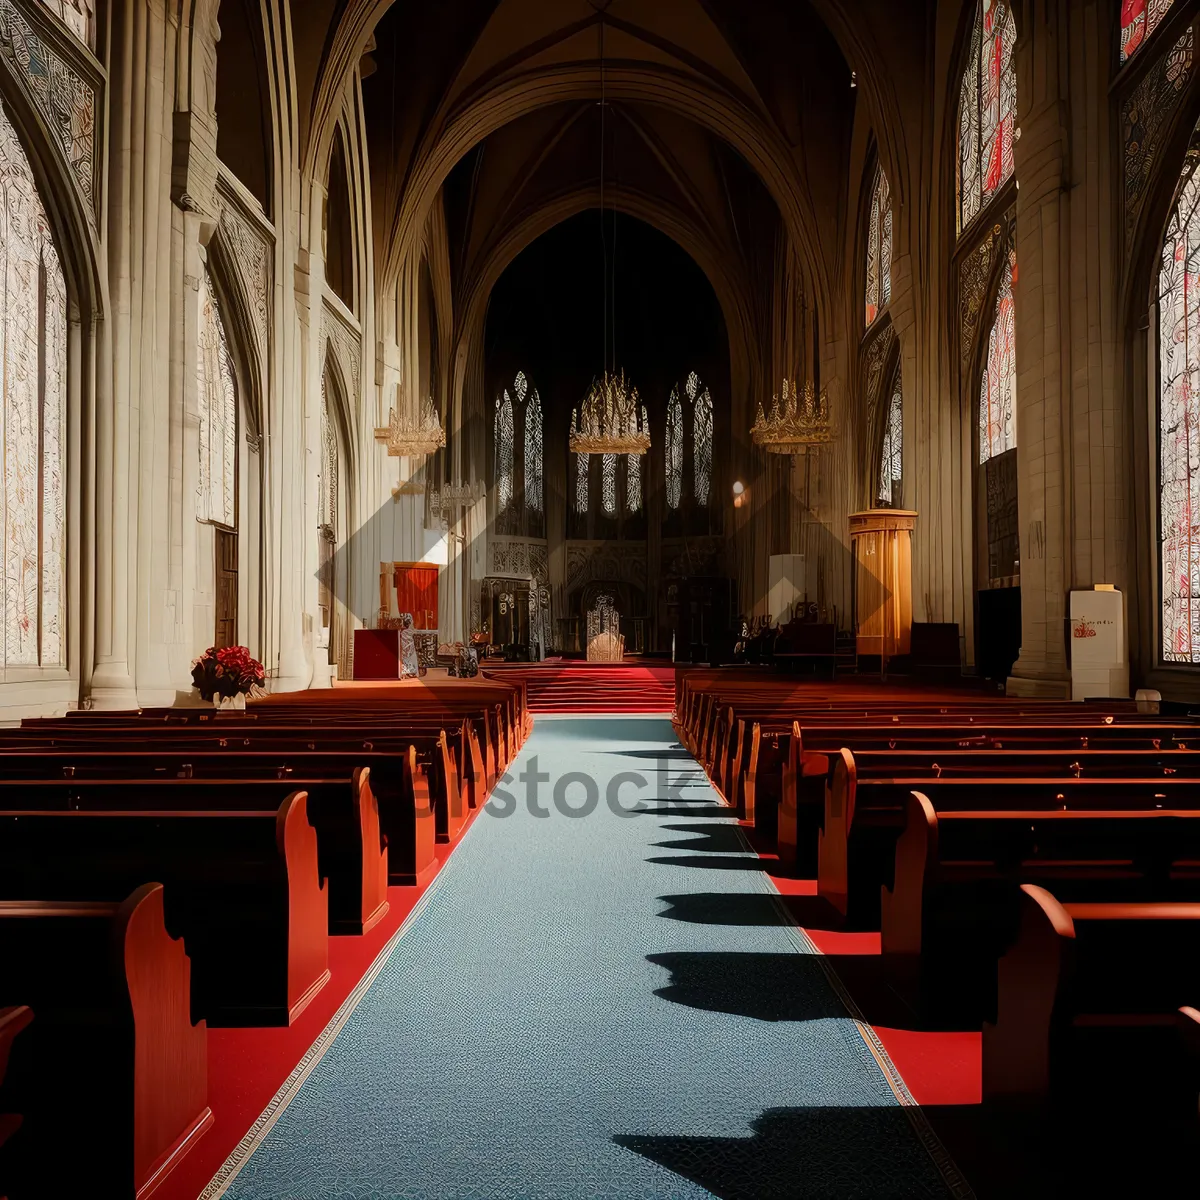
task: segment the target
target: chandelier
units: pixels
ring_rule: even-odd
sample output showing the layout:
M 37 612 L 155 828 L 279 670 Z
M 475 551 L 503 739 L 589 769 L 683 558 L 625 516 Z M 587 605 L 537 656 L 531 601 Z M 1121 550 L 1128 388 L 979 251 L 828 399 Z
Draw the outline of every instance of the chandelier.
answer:
M 406 413 L 402 418 L 393 407 L 389 413 L 388 426 L 375 429 L 375 440 L 386 443 L 389 457 L 412 457 L 429 454 L 446 445 L 446 439 L 434 401 L 431 395 L 426 401 L 424 411 L 414 418 Z
M 594 380 L 582 404 L 573 410 L 569 435 L 569 447 L 572 452 L 584 454 L 645 454 L 651 443 L 646 407 L 640 404 L 637 388 L 628 386 L 623 371 L 615 373 L 605 371 L 598 380 Z
M 825 388 L 815 395 L 811 382 L 806 381 L 801 389 L 796 383 L 785 378 L 780 392 L 774 396 L 769 414 L 765 414 L 761 402 L 758 408 L 757 418 L 750 432 L 752 442 L 770 453 L 791 455 L 806 451 L 809 447 L 830 444 L 835 436 L 831 421 L 828 399 Z

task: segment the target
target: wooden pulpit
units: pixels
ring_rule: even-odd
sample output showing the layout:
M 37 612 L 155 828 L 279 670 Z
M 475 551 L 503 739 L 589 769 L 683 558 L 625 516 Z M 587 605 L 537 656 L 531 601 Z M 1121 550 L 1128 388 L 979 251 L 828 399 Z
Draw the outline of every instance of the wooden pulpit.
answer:
M 909 653 L 911 648 L 912 602 L 911 537 L 917 515 L 914 511 L 885 508 L 850 514 L 850 532 L 854 556 L 857 651 L 859 655 L 880 656 L 882 669 L 888 658 Z

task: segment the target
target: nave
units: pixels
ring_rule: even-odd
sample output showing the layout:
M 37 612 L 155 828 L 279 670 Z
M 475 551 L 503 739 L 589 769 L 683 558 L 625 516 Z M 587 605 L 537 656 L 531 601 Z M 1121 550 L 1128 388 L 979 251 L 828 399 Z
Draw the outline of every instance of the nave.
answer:
M 248 1200 L 282 1196 L 557 1197 L 843 1196 L 964 1196 L 970 1193 L 935 1149 L 935 1140 L 873 1031 L 851 1015 L 841 986 L 810 939 L 796 926 L 742 832 L 663 718 L 542 718 L 509 772 L 516 782 L 497 792 L 367 978 L 323 1033 L 306 1079 L 290 1088 L 206 1194 Z M 533 816 L 522 777 L 528 771 L 546 775 L 534 803 L 545 815 Z M 600 800 L 588 815 L 584 780 L 593 780 Z M 618 816 L 605 799 L 623 776 Z

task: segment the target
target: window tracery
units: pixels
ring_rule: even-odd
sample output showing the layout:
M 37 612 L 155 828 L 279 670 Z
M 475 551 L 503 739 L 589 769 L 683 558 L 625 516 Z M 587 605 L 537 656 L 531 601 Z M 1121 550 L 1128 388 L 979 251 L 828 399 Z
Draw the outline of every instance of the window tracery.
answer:
M 0 189 L 4 195 L 0 227 L 0 355 L 3 367 L 3 484 L 5 637 L 3 659 L 8 666 L 64 666 L 66 661 L 66 574 L 65 570 L 66 496 L 65 465 L 67 356 L 67 295 L 65 278 L 30 163 L 4 105 L 0 102 Z
M 879 476 L 878 501 L 887 506 L 899 505 L 902 474 L 902 448 L 903 436 L 902 413 L 902 380 L 901 365 L 897 362 L 891 386 L 887 421 L 885 426 Z
M 711 394 L 707 388 L 702 386 L 694 371 L 688 378 L 687 389 L 693 403 L 693 456 L 694 496 L 697 504 L 702 507 L 708 506 L 712 480 L 713 440 L 713 406 Z
M 207 267 L 201 273 L 199 289 L 199 342 L 197 358 L 197 406 L 199 422 L 199 488 L 197 518 L 233 528 L 236 524 L 237 388 L 226 332 Z
M 1016 275 L 1016 258 L 1011 226 L 1007 262 L 1001 266 L 1001 279 L 988 340 L 986 359 L 980 386 L 979 419 L 979 460 L 982 464 L 1016 446 L 1015 407 L 1016 372 L 1014 287 Z
M 1173 4 L 1175 0 L 1122 0 L 1120 19 L 1120 62 L 1125 63 L 1151 37 Z
M 711 495 L 713 464 L 713 400 L 710 392 L 695 371 L 689 373 L 681 385 L 673 387 L 668 400 L 664 457 L 667 510 L 679 510 L 684 504 L 686 463 L 690 460 L 692 470 L 691 493 L 698 507 L 707 507 Z M 690 455 L 685 440 L 685 429 L 689 415 L 691 430 Z
M 586 515 L 589 507 L 589 482 L 590 456 L 586 454 L 575 454 L 575 461 L 576 484 L 575 491 L 575 510 L 577 514 Z
M 669 509 L 679 509 L 682 500 L 683 488 L 683 425 L 682 404 L 677 387 L 672 389 L 668 402 L 665 443 L 665 476 L 667 505 Z
M 1183 183 L 1166 228 L 1159 273 L 1158 306 L 1159 525 L 1161 580 L 1162 659 L 1169 663 L 1200 663 L 1200 173 L 1193 169 Z
M 538 392 L 523 371 L 517 371 L 511 384 L 502 388 L 495 400 L 493 445 L 497 532 L 541 536 L 545 498 L 544 477 L 544 416 Z
M 868 228 L 865 325 L 869 328 L 880 312 L 890 302 L 891 284 L 892 232 L 893 219 L 889 184 L 881 166 L 876 170 L 869 215 Z
M 41 0 L 42 4 L 58 18 L 85 45 L 95 50 L 95 6 L 93 0 Z
M 494 436 L 496 464 L 495 465 L 497 517 L 505 515 L 513 501 L 515 491 L 514 468 L 514 418 L 512 401 L 508 391 L 504 389 L 495 400 L 495 431 Z
M 1014 172 L 1013 147 L 1016 110 L 1016 77 L 1014 60 L 1015 26 L 1007 0 L 976 0 L 976 11 L 959 101 L 958 164 L 959 233 L 967 227 L 995 196 Z

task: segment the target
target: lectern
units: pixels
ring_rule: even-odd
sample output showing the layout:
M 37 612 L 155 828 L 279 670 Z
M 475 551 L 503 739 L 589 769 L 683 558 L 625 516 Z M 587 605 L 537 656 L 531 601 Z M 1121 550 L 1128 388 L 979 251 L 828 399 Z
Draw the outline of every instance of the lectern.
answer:
M 911 536 L 917 515 L 914 511 L 887 508 L 869 510 L 853 514 L 849 517 L 855 579 L 857 654 L 880 657 L 882 672 L 889 657 L 910 653 L 912 616 Z

